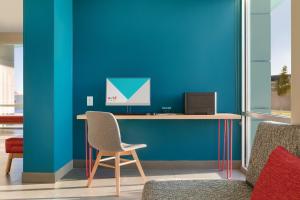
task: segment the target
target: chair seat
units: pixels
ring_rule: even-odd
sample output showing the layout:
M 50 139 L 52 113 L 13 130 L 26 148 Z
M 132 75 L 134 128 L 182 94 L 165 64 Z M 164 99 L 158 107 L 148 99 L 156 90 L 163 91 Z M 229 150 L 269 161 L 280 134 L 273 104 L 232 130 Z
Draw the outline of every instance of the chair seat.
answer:
M 8 138 L 10 139 L 6 139 L 5 142 L 6 153 L 23 153 L 23 138 Z
M 147 147 L 147 145 L 145 144 L 132 144 L 122 143 L 122 148 L 126 151 L 128 151 L 138 149 Z

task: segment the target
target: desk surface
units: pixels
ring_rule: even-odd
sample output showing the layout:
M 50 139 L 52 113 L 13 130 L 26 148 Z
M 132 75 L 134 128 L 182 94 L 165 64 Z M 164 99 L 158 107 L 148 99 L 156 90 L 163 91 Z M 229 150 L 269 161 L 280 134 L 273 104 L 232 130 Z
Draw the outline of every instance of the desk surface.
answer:
M 237 120 L 241 119 L 241 115 L 226 113 L 218 113 L 220 114 L 210 115 L 194 115 L 174 114 L 167 114 L 147 115 L 115 115 L 116 119 L 120 119 L 137 120 L 219 120 L 217 119 Z M 77 115 L 77 119 L 80 120 L 86 120 L 86 115 L 84 114 L 80 114 L 82 115 Z

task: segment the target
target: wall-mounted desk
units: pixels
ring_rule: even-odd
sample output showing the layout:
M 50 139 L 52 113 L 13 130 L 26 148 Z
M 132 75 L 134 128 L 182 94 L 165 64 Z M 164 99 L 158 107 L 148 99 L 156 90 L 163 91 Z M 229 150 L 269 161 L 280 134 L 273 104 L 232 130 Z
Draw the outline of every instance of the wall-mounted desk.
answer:
M 232 146 L 233 124 L 233 120 L 241 120 L 241 115 L 226 113 L 219 113 L 221 114 L 209 115 L 191 115 L 177 114 L 173 114 L 167 115 L 169 114 L 147 115 L 115 115 L 116 119 L 121 120 L 218 120 L 218 170 L 224 170 L 224 164 L 227 170 L 227 178 L 231 178 L 232 174 Z M 85 123 L 85 130 L 86 152 L 86 175 L 89 176 L 91 167 L 91 147 L 88 148 L 87 131 L 87 123 Z M 221 164 L 221 120 L 225 121 L 224 122 L 223 143 L 223 161 Z M 80 114 L 82 115 L 77 115 L 77 120 L 86 120 L 87 118 L 85 114 Z M 226 160 L 226 165 L 225 163 Z
M 241 118 L 241 116 L 236 114 L 229 114 L 223 113 L 225 114 L 205 115 L 194 115 L 174 114 L 167 114 L 147 115 L 115 115 L 116 119 L 138 120 L 240 120 Z M 85 120 L 87 119 L 85 114 L 81 114 L 83 115 L 77 115 L 77 119 L 80 120 Z

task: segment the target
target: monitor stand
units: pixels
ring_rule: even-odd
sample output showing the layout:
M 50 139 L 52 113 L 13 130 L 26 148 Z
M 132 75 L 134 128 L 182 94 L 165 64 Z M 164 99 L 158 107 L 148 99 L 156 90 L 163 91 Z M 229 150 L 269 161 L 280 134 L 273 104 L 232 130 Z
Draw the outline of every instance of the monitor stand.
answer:
M 126 106 L 126 112 L 120 113 L 113 113 L 116 115 L 146 115 L 146 113 L 132 113 L 132 107 L 130 106 Z
M 127 113 L 125 114 L 131 114 L 131 107 L 129 106 L 127 106 Z

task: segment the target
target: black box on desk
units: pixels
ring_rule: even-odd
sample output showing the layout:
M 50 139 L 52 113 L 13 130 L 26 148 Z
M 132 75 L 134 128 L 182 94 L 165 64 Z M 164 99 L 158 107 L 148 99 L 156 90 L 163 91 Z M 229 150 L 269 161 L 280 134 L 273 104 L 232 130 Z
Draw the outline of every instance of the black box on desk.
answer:
M 185 93 L 185 114 L 190 115 L 213 115 L 217 113 L 217 93 L 215 92 L 187 92 L 189 93 Z

